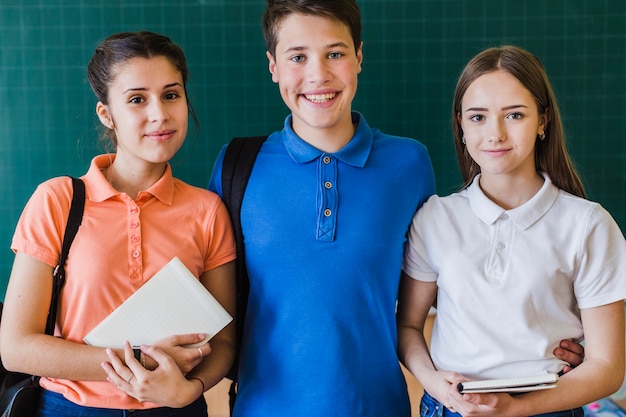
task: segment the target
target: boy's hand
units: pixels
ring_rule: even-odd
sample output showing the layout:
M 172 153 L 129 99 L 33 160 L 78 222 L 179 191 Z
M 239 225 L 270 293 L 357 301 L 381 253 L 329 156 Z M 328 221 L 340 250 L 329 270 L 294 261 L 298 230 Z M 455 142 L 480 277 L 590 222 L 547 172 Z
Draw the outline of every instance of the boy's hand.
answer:
M 566 373 L 582 363 L 584 359 L 584 347 L 579 343 L 567 340 L 562 340 L 557 348 L 554 349 L 553 354 L 558 358 L 570 364 L 564 368 L 562 372 Z

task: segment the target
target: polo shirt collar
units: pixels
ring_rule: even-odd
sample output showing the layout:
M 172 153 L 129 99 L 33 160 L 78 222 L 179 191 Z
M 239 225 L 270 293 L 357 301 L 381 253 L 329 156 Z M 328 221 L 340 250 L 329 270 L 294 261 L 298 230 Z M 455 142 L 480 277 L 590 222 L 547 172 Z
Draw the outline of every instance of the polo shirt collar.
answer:
M 89 199 L 96 202 L 102 202 L 121 193 L 113 188 L 103 174 L 102 170 L 109 167 L 115 158 L 115 154 L 105 154 L 94 157 L 91 162 L 90 168 L 84 178 L 89 195 Z M 170 164 L 168 163 L 165 171 L 161 178 L 147 190 L 143 191 L 150 194 L 161 201 L 162 203 L 170 205 L 172 203 L 174 195 L 174 181 Z
M 506 210 L 496 204 L 486 196 L 479 186 L 480 173 L 476 176 L 467 191 L 471 207 L 474 212 L 481 220 L 487 224 L 492 224 L 502 216 L 506 214 L 518 228 L 524 230 L 530 227 L 544 215 L 556 201 L 559 191 L 557 187 L 553 185 L 547 174 L 543 173 L 544 183 L 540 190 L 528 201 L 520 206 L 510 210 Z
M 363 167 L 367 161 L 372 149 L 373 141 L 373 134 L 363 116 L 357 112 L 352 112 L 352 121 L 357 127 L 354 135 L 350 141 L 341 149 L 338 152 L 331 154 L 336 158 L 349 165 L 357 167 Z M 291 114 L 285 119 L 284 128 L 281 133 L 281 139 L 288 153 L 295 162 L 300 163 L 306 163 L 312 161 L 326 153 L 318 149 L 302 139 L 294 132 L 291 126 L 292 118 Z

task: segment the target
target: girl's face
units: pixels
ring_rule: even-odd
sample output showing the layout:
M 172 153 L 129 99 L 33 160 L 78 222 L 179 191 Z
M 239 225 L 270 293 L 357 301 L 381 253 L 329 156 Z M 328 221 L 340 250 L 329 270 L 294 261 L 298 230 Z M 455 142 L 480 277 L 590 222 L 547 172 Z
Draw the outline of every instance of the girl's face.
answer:
M 117 141 L 117 154 L 140 163 L 162 163 L 171 159 L 181 147 L 185 139 L 188 125 L 188 105 L 181 73 L 163 55 L 150 58 L 132 58 L 117 67 L 113 83 L 109 86 L 108 105 L 98 103 L 96 111 L 102 123 L 106 126 L 115 130 Z
M 462 99 L 460 112 L 457 116 L 463 130 L 467 150 L 474 161 L 480 166 L 482 175 L 485 179 L 491 176 L 527 176 L 536 177 L 534 150 L 537 135 L 543 134 L 546 126 L 546 116 L 539 113 L 537 104 L 530 92 L 512 75 L 502 70 L 499 70 L 479 76 L 467 89 Z

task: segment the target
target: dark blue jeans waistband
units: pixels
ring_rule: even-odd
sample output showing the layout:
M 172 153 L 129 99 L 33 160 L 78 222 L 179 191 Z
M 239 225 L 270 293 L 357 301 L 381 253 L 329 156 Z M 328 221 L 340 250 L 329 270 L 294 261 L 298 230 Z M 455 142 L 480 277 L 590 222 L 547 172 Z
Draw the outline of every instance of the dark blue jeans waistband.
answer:
M 425 391 L 420 404 L 420 417 L 462 417 L 460 413 L 453 412 L 444 407 L 441 403 Z M 528 417 L 584 417 L 584 410 L 580 407 L 575 409 L 546 413 Z
M 37 417 L 207 417 L 207 406 L 204 396 L 200 396 L 197 400 L 185 407 L 179 409 L 166 407 L 162 407 L 142 410 L 124 410 L 81 406 L 66 399 L 63 395 L 46 390 L 43 390 L 41 401 Z

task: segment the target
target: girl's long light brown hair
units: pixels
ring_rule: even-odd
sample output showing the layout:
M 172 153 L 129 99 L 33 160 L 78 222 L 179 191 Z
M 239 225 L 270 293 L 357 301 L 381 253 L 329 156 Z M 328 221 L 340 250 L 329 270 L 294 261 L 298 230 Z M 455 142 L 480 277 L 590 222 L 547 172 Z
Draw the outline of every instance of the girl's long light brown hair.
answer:
M 564 131 L 555 95 L 542 63 L 531 53 L 517 46 L 506 45 L 487 49 L 475 56 L 465 67 L 458 80 L 454 95 L 452 113 L 452 121 L 455 147 L 463 182 L 462 188 L 467 188 L 480 170 L 479 165 L 472 159 L 462 141 L 463 133 L 458 115 L 462 113 L 461 105 L 464 94 L 473 81 L 485 74 L 500 70 L 507 72 L 519 80 L 535 99 L 540 115 L 546 115 L 545 140 L 537 137 L 534 150 L 536 172 L 545 172 L 557 187 L 574 195 L 585 198 L 584 187 L 567 152 Z

